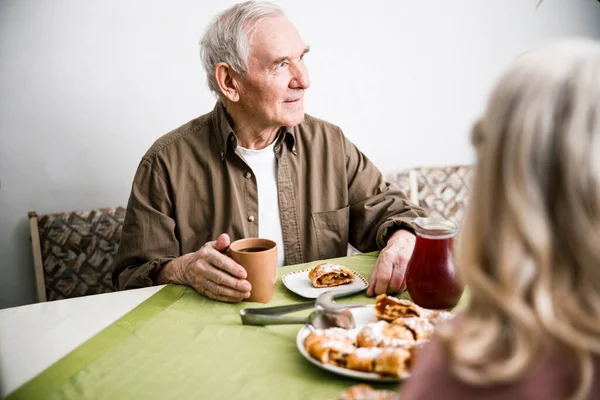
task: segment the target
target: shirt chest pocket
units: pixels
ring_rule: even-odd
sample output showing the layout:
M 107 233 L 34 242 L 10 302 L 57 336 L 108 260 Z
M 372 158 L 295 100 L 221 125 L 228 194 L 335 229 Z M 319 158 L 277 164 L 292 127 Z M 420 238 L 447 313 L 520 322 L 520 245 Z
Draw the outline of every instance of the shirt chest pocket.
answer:
M 345 207 L 337 210 L 321 212 L 312 214 L 312 220 L 315 231 L 315 237 L 319 254 L 319 258 L 323 259 L 344 256 L 347 254 L 348 239 L 349 233 L 349 224 L 350 206 Z

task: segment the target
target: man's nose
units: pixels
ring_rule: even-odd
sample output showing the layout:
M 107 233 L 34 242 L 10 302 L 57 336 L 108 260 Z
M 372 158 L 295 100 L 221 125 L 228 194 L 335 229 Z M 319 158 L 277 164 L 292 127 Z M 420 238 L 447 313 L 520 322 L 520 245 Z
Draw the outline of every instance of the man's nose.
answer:
M 303 63 L 300 63 L 295 65 L 293 76 L 290 82 L 289 87 L 293 89 L 307 89 L 310 85 L 310 80 L 307 68 Z

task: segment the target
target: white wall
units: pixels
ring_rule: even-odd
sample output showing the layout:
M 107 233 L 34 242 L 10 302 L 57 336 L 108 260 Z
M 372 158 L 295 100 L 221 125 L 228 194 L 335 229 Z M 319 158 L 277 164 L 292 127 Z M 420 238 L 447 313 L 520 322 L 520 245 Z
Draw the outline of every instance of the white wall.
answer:
M 34 302 L 34 279 L 27 216 L 29 210 L 45 213 L 126 204 L 133 175 L 142 154 L 158 136 L 211 109 L 214 100 L 207 90 L 198 57 L 197 40 L 211 16 L 235 1 L 170 0 L 0 0 L 0 308 Z M 600 4 L 595 0 L 545 0 L 536 12 L 536 0 L 394 0 L 384 1 L 278 0 L 312 48 L 306 60 L 313 82 L 306 101 L 307 112 L 340 125 L 346 133 L 385 173 L 413 166 L 464 163 L 473 161 L 467 133 L 497 75 L 513 57 L 527 49 L 553 37 L 583 35 L 600 38 Z

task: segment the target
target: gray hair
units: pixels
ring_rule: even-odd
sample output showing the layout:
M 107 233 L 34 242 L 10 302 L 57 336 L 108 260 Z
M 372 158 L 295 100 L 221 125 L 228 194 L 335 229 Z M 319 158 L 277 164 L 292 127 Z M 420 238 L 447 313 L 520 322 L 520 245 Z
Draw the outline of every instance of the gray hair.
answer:
M 222 96 L 214 75 L 215 69 L 218 63 L 225 62 L 236 72 L 243 75 L 247 73 L 248 67 L 247 62 L 250 50 L 250 34 L 259 22 L 268 17 L 277 16 L 284 16 L 282 9 L 274 4 L 267 2 L 246 1 L 232 6 L 215 17 L 206 30 L 200 42 L 200 54 L 202 63 L 206 72 L 209 89 L 218 96 Z

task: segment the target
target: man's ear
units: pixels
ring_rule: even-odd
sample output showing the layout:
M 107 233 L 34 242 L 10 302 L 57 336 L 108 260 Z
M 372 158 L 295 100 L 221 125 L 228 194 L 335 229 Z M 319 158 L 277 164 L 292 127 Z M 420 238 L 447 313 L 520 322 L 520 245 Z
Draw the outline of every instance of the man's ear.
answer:
M 214 74 L 215 78 L 220 90 L 224 97 L 233 102 L 237 102 L 239 99 L 239 85 L 237 80 L 237 76 L 229 64 L 222 62 L 216 65 Z

